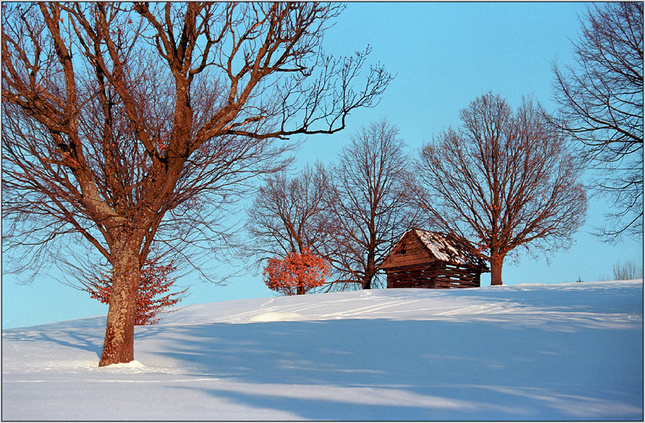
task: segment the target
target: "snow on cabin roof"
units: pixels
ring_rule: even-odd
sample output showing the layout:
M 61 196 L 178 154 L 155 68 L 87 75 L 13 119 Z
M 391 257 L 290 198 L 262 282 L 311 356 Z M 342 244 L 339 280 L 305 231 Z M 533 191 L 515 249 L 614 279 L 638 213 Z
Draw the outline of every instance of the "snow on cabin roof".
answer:
M 461 239 L 453 235 L 445 235 L 436 232 L 413 229 L 413 230 L 424 245 L 438 260 L 451 263 L 469 265 L 482 266 L 483 262 L 470 251 L 472 248 L 465 239 Z
M 444 236 L 436 232 L 424 231 L 418 229 L 414 229 L 419 238 L 438 260 L 449 262 L 456 262 L 462 264 L 469 264 L 469 261 L 461 254 L 457 250 Z
M 452 234 L 447 234 L 417 229 L 411 229 L 403 234 L 399 240 L 391 249 L 379 267 L 383 269 L 397 268 L 401 266 L 406 267 L 426 264 L 435 260 L 453 265 L 464 266 L 470 268 L 475 268 L 482 272 L 490 272 L 485 260 L 478 256 L 472 244 L 465 238 Z M 427 258 L 415 251 L 406 252 L 406 243 L 405 238 L 413 237 L 417 239 L 428 254 Z

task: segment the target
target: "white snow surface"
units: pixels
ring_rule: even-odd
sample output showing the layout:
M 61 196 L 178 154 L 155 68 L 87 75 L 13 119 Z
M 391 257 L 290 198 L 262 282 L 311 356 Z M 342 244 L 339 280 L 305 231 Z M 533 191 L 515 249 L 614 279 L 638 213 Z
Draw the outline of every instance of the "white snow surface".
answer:
M 158 326 L 136 327 L 135 362 L 97 368 L 104 332 L 105 316 L 2 331 L 2 420 L 585 420 L 643 420 L 643 282 L 633 281 L 529 285 L 442 290 L 408 289 L 377 290 L 244 300 L 188 306 L 166 316 Z

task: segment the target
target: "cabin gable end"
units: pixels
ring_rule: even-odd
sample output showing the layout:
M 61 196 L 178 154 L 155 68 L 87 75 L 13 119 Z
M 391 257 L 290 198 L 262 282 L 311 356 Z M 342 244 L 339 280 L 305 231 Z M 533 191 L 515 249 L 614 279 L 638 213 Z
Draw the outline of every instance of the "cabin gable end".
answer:
M 429 251 L 416 234 L 415 231 L 410 231 L 405 234 L 388 255 L 380 267 L 382 269 L 422 265 L 437 260 Z

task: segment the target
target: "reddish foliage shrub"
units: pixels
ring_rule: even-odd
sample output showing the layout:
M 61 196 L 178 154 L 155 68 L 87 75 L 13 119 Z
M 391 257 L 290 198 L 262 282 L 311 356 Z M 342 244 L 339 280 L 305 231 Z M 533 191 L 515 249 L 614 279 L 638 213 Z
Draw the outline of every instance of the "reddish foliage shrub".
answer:
M 168 265 L 158 265 L 159 258 L 146 260 L 141 269 L 141 281 L 137 295 L 135 325 L 155 325 L 161 320 L 155 316 L 163 309 L 173 306 L 185 298 L 188 288 L 178 292 L 169 292 L 176 279 L 168 279 L 168 275 L 177 269 L 172 262 Z M 107 305 L 110 299 L 111 277 L 101 271 L 97 278 L 85 284 L 85 290 L 90 293 L 91 297 Z
M 307 248 L 302 254 L 294 253 L 296 252 L 288 253 L 286 257 L 282 258 L 277 257 L 269 259 L 263 273 L 266 279 L 265 282 L 269 289 L 284 295 L 303 295 L 312 288 L 323 285 L 330 271 L 330 266 L 322 257 L 312 254 Z

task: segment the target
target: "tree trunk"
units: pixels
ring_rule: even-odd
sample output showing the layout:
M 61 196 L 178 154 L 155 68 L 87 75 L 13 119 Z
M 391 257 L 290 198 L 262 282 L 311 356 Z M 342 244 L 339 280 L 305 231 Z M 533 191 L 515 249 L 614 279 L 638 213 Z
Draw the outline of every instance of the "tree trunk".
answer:
M 371 281 L 372 283 L 373 276 L 369 275 L 366 274 L 363 279 L 362 282 L 362 289 L 364 290 L 371 289 L 372 287 Z
M 491 272 L 491 286 L 503 285 L 502 280 L 502 268 L 503 264 L 504 256 L 499 255 L 495 255 L 490 258 Z
M 372 281 L 376 272 L 376 267 L 374 258 L 374 254 L 372 252 L 368 252 L 367 264 L 363 278 L 362 283 L 362 290 L 372 289 Z
M 139 242 L 124 243 L 123 249 L 119 249 L 120 253 L 113 264 L 112 283 L 104 344 L 102 355 L 98 367 L 121 363 L 127 363 L 134 360 L 134 332 L 136 313 L 136 297 L 140 282 Z

